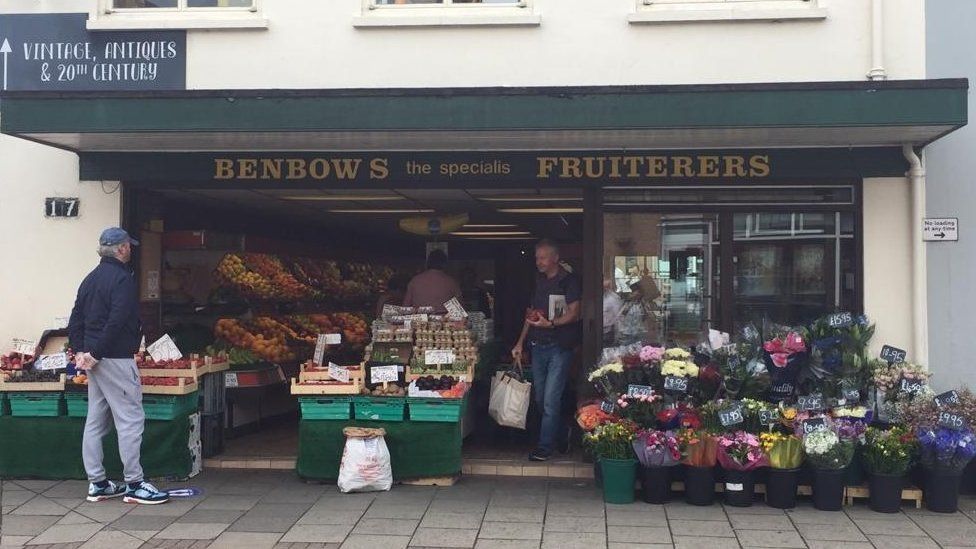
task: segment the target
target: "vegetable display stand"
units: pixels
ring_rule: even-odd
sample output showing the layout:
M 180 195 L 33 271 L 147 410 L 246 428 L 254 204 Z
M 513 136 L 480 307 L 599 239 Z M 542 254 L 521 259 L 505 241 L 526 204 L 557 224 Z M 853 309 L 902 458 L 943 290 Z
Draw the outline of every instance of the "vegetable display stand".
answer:
M 673 498 L 672 487 L 672 482 L 674 466 L 658 467 L 645 467 L 641 466 L 639 470 L 642 490 L 643 501 L 652 504 L 663 504 L 668 502 Z
M 840 511 L 842 507 L 844 498 L 845 478 L 845 473 L 844 469 L 816 469 L 814 472 L 812 490 L 812 496 L 814 507 L 819 510 L 826 511 Z
M 751 507 L 755 491 L 754 472 L 726 469 L 724 489 L 725 503 L 730 506 L 737 507 Z
M 685 466 L 685 479 L 684 483 L 685 495 L 685 499 L 688 504 L 699 506 L 708 506 L 714 504 L 715 494 L 715 486 L 714 469 L 711 467 L 703 467 Z
M 796 503 L 799 469 L 782 469 L 770 468 L 768 471 L 768 477 L 765 486 L 765 491 L 766 503 L 771 507 L 781 509 L 791 509 L 796 507 Z
M 605 503 L 622 504 L 632 503 L 636 497 L 634 491 L 636 471 L 636 459 L 613 459 L 601 458 L 599 462 L 602 470 L 603 482 L 603 493 Z
M 901 509 L 902 493 L 905 482 L 904 475 L 871 474 L 868 479 L 869 489 L 869 506 L 873 511 L 881 513 L 896 513 Z
M 926 509 L 940 513 L 954 513 L 958 511 L 959 489 L 962 477 L 961 472 L 955 471 L 942 471 L 930 469 L 925 469 L 924 501 Z

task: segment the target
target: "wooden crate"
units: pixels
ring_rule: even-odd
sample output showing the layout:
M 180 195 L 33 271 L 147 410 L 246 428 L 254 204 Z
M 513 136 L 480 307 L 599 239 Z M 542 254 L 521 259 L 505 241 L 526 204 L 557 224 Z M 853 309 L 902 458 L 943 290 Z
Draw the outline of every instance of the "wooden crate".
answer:
M 322 384 L 306 385 L 301 384 L 297 378 L 292 378 L 291 387 L 291 395 L 356 395 L 360 394 L 362 387 L 361 380 L 351 378 L 349 384 L 334 384 L 326 385 Z
M 146 377 L 168 377 L 191 378 L 198 380 L 200 376 L 207 372 L 202 371 L 202 365 L 196 361 L 190 361 L 190 368 L 184 369 L 144 368 L 138 370 L 141 376 Z
M 845 488 L 845 493 L 844 500 L 847 505 L 853 505 L 856 499 L 865 499 L 870 497 L 870 491 L 867 485 L 849 486 Z M 923 498 L 923 491 L 917 487 L 911 486 L 902 491 L 901 499 L 914 502 L 916 509 L 921 509 Z
M 445 486 L 443 487 L 453 486 L 459 479 L 459 475 L 454 475 L 452 476 L 430 477 L 424 477 L 413 479 L 407 479 L 398 481 L 398 484 L 416 486 Z
M 319 370 L 307 369 L 307 365 L 303 365 L 298 377 L 300 383 L 311 380 L 329 380 L 332 378 L 329 375 L 328 370 Z M 349 368 L 350 380 L 356 380 L 361 383 L 363 379 L 365 370 L 364 366 L 361 364 L 357 366 L 346 366 L 344 367 Z
M 225 358 L 220 360 L 216 359 L 205 361 L 204 365 L 200 367 L 200 371 L 201 375 L 217 373 L 226 371 L 230 369 L 230 362 Z M 207 359 L 211 359 L 213 357 L 206 357 Z
M 65 390 L 67 377 L 63 372 L 57 382 L 29 382 L 13 383 L 0 381 L 0 392 L 59 392 Z
M 444 375 L 449 375 L 453 377 L 458 378 L 469 383 L 473 382 L 474 376 L 474 365 L 470 364 L 465 373 L 446 371 L 446 370 L 440 373 L 413 373 L 410 367 L 407 367 L 406 378 L 408 382 L 430 375 L 437 377 Z
M 200 384 L 193 382 L 187 383 L 188 377 L 179 377 L 179 385 L 171 386 L 149 385 L 142 385 L 142 390 L 143 394 L 172 395 L 183 395 L 191 393 L 198 390 Z

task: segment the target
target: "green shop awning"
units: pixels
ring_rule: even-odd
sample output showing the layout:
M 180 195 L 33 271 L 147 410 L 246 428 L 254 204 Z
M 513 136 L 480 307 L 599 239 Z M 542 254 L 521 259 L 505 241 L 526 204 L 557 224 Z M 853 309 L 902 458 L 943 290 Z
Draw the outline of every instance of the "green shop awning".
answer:
M 0 96 L 0 132 L 76 151 L 122 152 L 411 150 L 416 151 L 646 149 L 789 147 L 887 147 L 908 142 L 922 146 L 966 124 L 968 82 L 964 79 L 867 82 L 824 82 L 767 84 L 538 88 L 464 88 L 357 90 L 228 90 L 161 92 L 82 92 L 60 93 L 10 92 Z

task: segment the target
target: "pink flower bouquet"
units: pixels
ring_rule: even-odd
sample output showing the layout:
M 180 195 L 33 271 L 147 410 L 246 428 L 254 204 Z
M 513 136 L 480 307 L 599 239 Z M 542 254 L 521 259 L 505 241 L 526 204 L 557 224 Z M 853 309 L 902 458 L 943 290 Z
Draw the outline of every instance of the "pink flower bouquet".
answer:
M 760 467 L 768 465 L 768 460 L 758 437 L 745 431 L 737 431 L 732 433 L 726 433 L 718 438 L 717 460 L 725 470 L 750 471 Z

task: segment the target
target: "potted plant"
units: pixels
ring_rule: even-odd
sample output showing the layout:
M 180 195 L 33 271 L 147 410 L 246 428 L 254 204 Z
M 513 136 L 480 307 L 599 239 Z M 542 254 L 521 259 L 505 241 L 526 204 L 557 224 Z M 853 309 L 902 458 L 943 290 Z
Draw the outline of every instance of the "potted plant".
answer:
M 775 432 L 760 433 L 760 440 L 767 457 L 770 467 L 766 484 L 766 501 L 769 506 L 781 509 L 790 509 L 795 507 L 800 467 L 804 459 L 803 442 L 801 438 L 795 435 Z
M 681 454 L 678 442 L 673 433 L 664 431 L 644 430 L 638 433 L 633 443 L 634 450 L 641 464 L 640 477 L 644 502 L 660 504 L 667 503 L 672 498 L 672 471 L 679 463 L 681 459 Z
M 809 462 L 814 469 L 813 484 L 813 502 L 816 509 L 828 511 L 838 511 L 842 508 L 844 489 L 844 468 L 850 464 L 854 451 L 854 444 L 850 441 L 841 440 L 835 432 L 829 430 L 812 432 L 804 437 L 804 448 Z
M 953 513 L 957 511 L 959 487 L 963 470 L 976 453 L 976 439 L 969 428 L 953 429 L 945 427 L 920 427 L 917 432 L 920 452 L 920 460 L 925 470 L 925 479 L 924 496 L 926 508 L 934 512 Z
M 725 490 L 725 500 L 728 505 L 739 507 L 747 507 L 752 505 L 755 483 L 753 474 L 756 469 L 767 464 L 767 460 L 759 440 L 755 435 L 744 431 L 738 431 L 731 433 L 726 433 L 718 438 L 717 460 L 722 466 L 726 473 Z
M 888 430 L 884 430 L 873 427 L 866 428 L 865 442 L 862 448 L 862 461 L 869 475 L 869 507 L 876 512 L 895 513 L 899 511 L 901 504 L 901 497 L 906 477 L 915 456 L 917 443 L 914 434 L 901 427 L 895 426 Z
M 632 503 L 634 499 L 634 492 L 636 461 L 632 444 L 638 428 L 631 422 L 623 420 L 601 424 L 590 433 L 584 436 L 584 440 L 592 449 L 601 469 L 603 486 L 604 500 L 608 503 Z
M 713 504 L 715 488 L 714 470 L 717 460 L 717 440 L 712 434 L 704 430 L 686 429 L 678 432 L 677 437 L 682 457 L 682 462 L 685 467 L 685 498 L 687 503 L 694 505 L 704 506 Z

